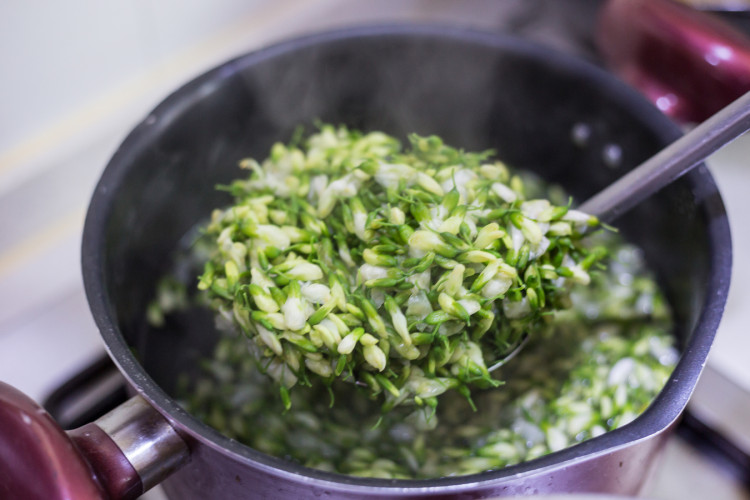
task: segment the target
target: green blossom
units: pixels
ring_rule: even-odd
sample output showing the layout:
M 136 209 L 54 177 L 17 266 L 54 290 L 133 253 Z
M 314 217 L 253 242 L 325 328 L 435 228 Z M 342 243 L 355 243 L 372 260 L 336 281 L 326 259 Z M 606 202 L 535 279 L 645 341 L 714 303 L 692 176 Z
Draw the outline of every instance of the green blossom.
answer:
M 233 182 L 227 189 L 235 198 L 233 205 L 213 212 L 205 231 L 213 246 L 197 285 L 211 307 L 251 342 L 250 358 L 284 388 L 280 393 L 287 411 L 294 399 L 293 385 L 331 385 L 338 379 L 351 381 L 380 397 L 385 411 L 402 404 L 422 406 L 435 404 L 437 395 L 455 388 L 471 402 L 470 386 L 495 385 L 486 368 L 515 348 L 514 342 L 540 329 L 546 315 L 565 307 L 573 284 L 587 284 L 605 253 L 589 250 L 582 240 L 583 229 L 596 221 L 589 216 L 543 199 L 526 200 L 527 186 L 501 162 L 491 160 L 489 152 L 466 152 L 447 145 L 437 137 L 410 136 L 410 148 L 382 132 L 361 133 L 324 124 L 317 133 L 288 145 L 275 144 L 264 161 L 242 160 L 250 176 Z

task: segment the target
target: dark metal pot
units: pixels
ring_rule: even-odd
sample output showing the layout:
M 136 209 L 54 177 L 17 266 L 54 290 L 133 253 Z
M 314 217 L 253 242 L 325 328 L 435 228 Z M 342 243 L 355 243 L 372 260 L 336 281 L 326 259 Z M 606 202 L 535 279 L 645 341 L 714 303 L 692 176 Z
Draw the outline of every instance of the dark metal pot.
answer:
M 312 470 L 256 451 L 223 436 L 186 413 L 170 395 L 177 375 L 211 349 L 211 322 L 203 317 L 160 333 L 147 328 L 144 312 L 157 280 L 183 236 L 214 207 L 230 201 L 213 187 L 238 175 L 236 164 L 243 156 L 263 157 L 274 141 L 287 140 L 298 125 L 320 120 L 369 130 L 378 129 L 400 136 L 413 132 L 442 135 L 447 142 L 469 149 L 493 148 L 511 165 L 536 171 L 545 178 L 562 184 L 581 200 L 587 198 L 680 135 L 679 129 L 635 91 L 596 67 L 515 38 L 443 27 L 390 26 L 357 28 L 301 38 L 237 58 L 195 79 L 166 99 L 126 139 L 108 165 L 93 196 L 84 231 L 83 274 L 91 309 L 111 356 L 137 392 L 154 410 L 134 399 L 127 409 L 70 433 L 79 448 L 91 449 L 91 434 L 107 431 L 133 467 L 120 457 L 88 458 L 98 478 L 114 477 L 114 483 L 99 482 L 99 488 L 132 495 L 160 480 L 171 468 L 182 467 L 162 484 L 171 498 L 483 498 L 501 495 L 561 492 L 599 492 L 630 494 L 637 492 L 663 440 L 683 410 L 706 361 L 725 302 L 730 278 L 731 246 L 727 218 L 718 189 L 705 166 L 695 170 L 617 221 L 623 232 L 643 248 L 648 262 L 656 270 L 674 311 L 681 358 L 666 387 L 643 415 L 624 427 L 556 453 L 501 470 L 467 476 L 415 481 L 364 479 Z M 0 479 L 11 446 L 0 437 Z M 585 142 L 571 140 L 574 131 L 588 130 Z M 169 459 L 145 455 L 165 448 Z M 125 421 L 122 413 L 140 414 L 134 422 Z M 0 422 L 22 423 L 1 414 Z M 22 396 L 5 397 L 18 403 Z

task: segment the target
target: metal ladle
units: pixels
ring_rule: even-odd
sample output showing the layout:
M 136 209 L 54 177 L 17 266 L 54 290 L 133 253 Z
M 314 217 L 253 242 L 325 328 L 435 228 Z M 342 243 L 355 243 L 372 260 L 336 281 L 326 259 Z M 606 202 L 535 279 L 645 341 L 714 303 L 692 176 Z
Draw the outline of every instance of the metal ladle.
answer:
M 750 92 L 748 92 L 662 150 L 658 153 L 582 204 L 578 210 L 597 216 L 602 222 L 610 222 L 659 190 L 689 171 L 712 154 L 725 146 L 750 129 Z
M 750 92 L 748 92 L 616 181 L 578 207 L 580 211 L 599 217 L 599 221 L 610 222 L 692 169 L 712 154 L 725 146 L 750 129 Z M 491 373 L 511 360 L 522 350 L 529 340 L 529 335 L 525 334 L 511 351 L 501 359 L 492 364 L 488 369 Z

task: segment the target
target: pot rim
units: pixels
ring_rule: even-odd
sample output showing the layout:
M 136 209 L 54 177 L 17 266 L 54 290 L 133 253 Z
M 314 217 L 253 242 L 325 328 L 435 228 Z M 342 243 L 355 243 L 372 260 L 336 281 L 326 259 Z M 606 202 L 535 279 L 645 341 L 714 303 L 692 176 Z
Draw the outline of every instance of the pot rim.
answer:
M 405 492 L 414 494 L 465 490 L 500 479 L 536 473 L 543 469 L 594 458 L 662 433 L 674 423 L 685 407 L 703 368 L 726 302 L 731 269 L 731 240 L 727 216 L 717 187 L 707 168 L 702 166 L 685 176 L 701 203 L 700 207 L 708 222 L 711 273 L 705 287 L 715 292 L 706 295 L 701 314 L 674 371 L 663 389 L 645 412 L 625 426 L 554 453 L 498 470 L 463 476 L 418 480 L 362 478 L 312 469 L 262 453 L 224 436 L 188 413 L 161 389 L 134 357 L 116 323 L 116 313 L 110 303 L 104 284 L 105 227 L 113 204 L 113 196 L 127 171 L 130 159 L 146 145 L 154 127 L 168 123 L 194 102 L 191 96 L 208 91 L 219 81 L 240 70 L 280 55 L 317 45 L 341 42 L 351 38 L 412 37 L 449 39 L 515 53 L 538 60 L 592 80 L 613 100 L 626 103 L 631 112 L 646 122 L 655 124 L 655 135 L 666 144 L 681 136 L 680 129 L 636 91 L 602 69 L 586 61 L 510 35 L 434 24 L 387 24 L 340 29 L 294 38 L 229 60 L 180 87 L 159 104 L 124 140 L 107 165 L 92 196 L 84 227 L 82 245 L 82 270 L 86 294 L 91 311 L 110 356 L 132 386 L 185 436 L 217 450 L 235 460 L 286 479 L 335 490 L 343 487 L 350 492 L 386 493 Z

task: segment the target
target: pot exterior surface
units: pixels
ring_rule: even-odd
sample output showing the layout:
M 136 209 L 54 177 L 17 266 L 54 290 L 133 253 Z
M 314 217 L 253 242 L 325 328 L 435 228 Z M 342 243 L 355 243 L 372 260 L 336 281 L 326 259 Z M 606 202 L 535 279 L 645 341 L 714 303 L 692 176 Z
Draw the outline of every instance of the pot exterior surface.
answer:
M 404 137 L 411 132 L 440 135 L 446 142 L 469 150 L 494 149 L 507 164 L 530 170 L 564 187 L 579 200 L 587 198 L 679 136 L 679 129 L 637 93 L 594 66 L 509 37 L 442 27 L 389 26 L 359 28 L 296 39 L 231 61 L 180 88 L 151 113 L 122 144 L 105 171 L 93 197 L 83 234 L 83 274 L 91 310 L 113 359 L 137 391 L 169 419 L 190 444 L 192 459 L 165 487 L 177 498 L 287 497 L 398 497 L 473 498 L 531 492 L 587 491 L 634 493 L 663 435 L 684 408 L 703 367 L 725 303 L 731 264 L 731 245 L 726 214 L 716 186 L 706 167 L 699 167 L 617 221 L 622 233 L 642 247 L 648 264 L 656 271 L 675 314 L 675 335 L 682 354 L 671 380 L 646 412 L 625 427 L 534 461 L 483 474 L 426 481 L 360 479 L 311 470 L 255 451 L 225 437 L 188 414 L 172 397 L 179 373 L 196 373 L 199 358 L 209 355 L 216 340 L 211 314 L 199 312 L 163 331 L 151 329 L 144 319 L 155 285 L 191 229 L 230 198 L 213 187 L 241 175 L 236 164 L 244 157 L 264 158 L 274 141 L 288 141 L 300 123 L 312 130 L 317 120 Z
M 191 500 L 210 498 L 220 492 L 223 499 L 300 499 L 315 498 L 336 500 L 353 499 L 414 499 L 418 498 L 441 499 L 480 499 L 510 496 L 546 495 L 556 493 L 599 493 L 604 492 L 630 496 L 637 495 L 669 433 L 665 431 L 655 436 L 597 455 L 593 455 L 519 475 L 477 482 L 475 476 L 471 482 L 449 486 L 428 485 L 405 488 L 384 487 L 379 485 L 350 485 L 334 482 L 327 484 L 311 484 L 302 476 L 294 478 L 279 477 L 272 471 L 259 471 L 250 469 L 222 452 L 206 447 L 198 447 L 191 463 L 162 484 L 169 498 Z

